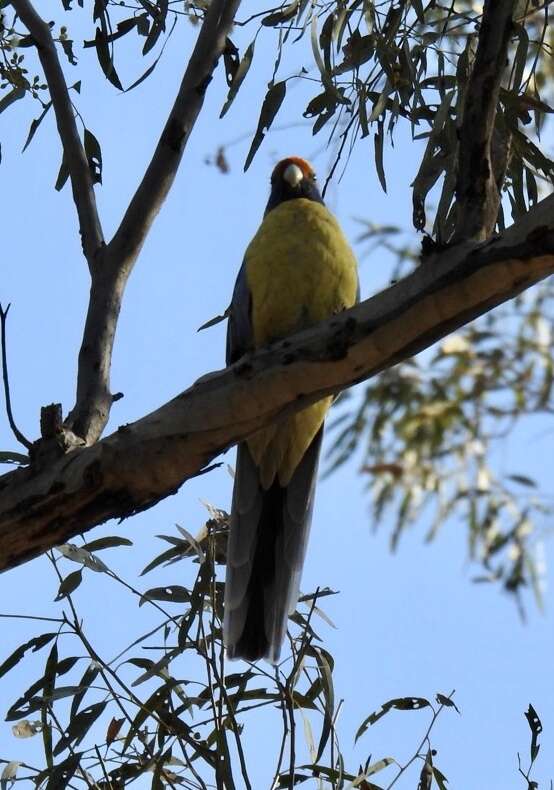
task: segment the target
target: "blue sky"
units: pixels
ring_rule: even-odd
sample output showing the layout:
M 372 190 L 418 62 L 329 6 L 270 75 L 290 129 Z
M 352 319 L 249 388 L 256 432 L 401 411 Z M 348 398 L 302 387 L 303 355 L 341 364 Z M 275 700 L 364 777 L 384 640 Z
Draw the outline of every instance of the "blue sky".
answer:
M 361 720 L 388 698 L 455 692 L 461 715 L 444 710 L 433 734 L 437 763 L 454 788 L 501 790 L 526 786 L 517 772 L 517 751 L 527 760 L 530 731 L 522 713 L 531 701 L 545 725 L 535 778 L 546 788 L 554 765 L 554 682 L 552 678 L 554 595 L 547 584 L 544 615 L 529 603 L 527 624 L 522 624 L 510 599 L 493 587 L 472 585 L 464 523 L 449 524 L 431 546 L 423 545 L 424 523 L 406 535 L 396 556 L 389 554 L 386 524 L 374 535 L 364 485 L 354 460 L 319 484 L 311 541 L 301 589 L 308 591 L 325 585 L 341 591 L 323 605 L 337 629 L 319 628 L 336 660 L 335 694 L 344 700 L 340 721 L 342 748 L 351 755 L 353 736 Z M 246 175 L 241 171 L 259 111 L 274 60 L 273 31 L 264 31 L 258 41 L 254 65 L 227 117 L 217 120 L 227 91 L 220 68 L 209 90 L 204 110 L 190 140 L 176 183 L 150 234 L 128 286 L 117 336 L 112 373 L 112 391 L 123 391 L 126 397 L 114 405 L 108 432 L 156 408 L 205 373 L 224 365 L 224 325 L 196 334 L 197 327 L 226 308 L 245 247 L 258 226 L 266 202 L 270 169 L 279 158 L 293 153 L 313 159 L 322 181 L 334 156 L 321 136 L 313 139 L 309 123 L 269 134 Z M 88 274 L 80 250 L 70 190 L 52 190 L 62 155 L 51 114 L 24 155 L 19 153 L 31 119 L 40 113 L 27 102 L 19 102 L 2 116 L 3 251 L 0 275 L 0 301 L 13 303 L 8 326 L 12 398 L 18 425 L 29 438 L 37 436 L 40 405 L 62 401 L 65 414 L 73 403 L 76 363 L 88 293 Z M 78 53 L 84 81 L 78 108 L 103 147 L 104 183 L 96 192 L 106 235 L 109 239 L 146 165 L 174 95 L 194 31 L 179 25 L 153 77 L 128 95 L 121 95 L 101 77 L 92 48 Z M 177 522 L 194 534 L 207 516 L 201 498 L 228 509 L 232 483 L 224 465 L 209 475 L 192 481 L 153 510 L 118 525 L 110 524 L 89 533 L 89 539 L 113 533 L 132 538 L 135 547 L 101 555 L 125 579 L 145 588 L 159 584 L 191 582 L 193 570 L 182 564 L 137 581 L 139 570 L 164 547 L 154 535 L 172 532 Z M 384 195 L 375 173 L 371 137 L 358 144 L 342 181 L 332 183 L 327 200 L 352 242 L 360 232 L 356 217 L 411 228 L 410 183 L 418 169 L 420 150 L 400 128 L 394 149 L 384 152 L 389 194 Z M 88 578 L 75 595 L 90 638 L 105 657 L 113 655 L 151 622 L 149 615 L 102 576 Z M 55 617 L 57 582 L 46 559 L 40 558 L 0 577 L 2 611 Z M 351 764 L 392 754 L 401 762 L 411 755 L 427 727 L 428 715 L 423 712 L 393 712 L 363 736 Z M 505 449 L 517 458 L 518 472 L 547 470 L 551 455 L 547 442 L 532 439 L 551 426 L 534 423 Z M 10 724 L 0 724 L 0 758 L 39 763 L 40 742 L 14 739 Z M 40 661 L 27 661 L 0 681 L 0 696 L 4 708 L 42 672 Z M 359 261 L 363 298 L 386 284 L 391 260 L 382 251 Z M 41 629 L 30 622 L 2 621 L 2 657 Z M 306 103 L 306 84 L 292 83 L 276 127 L 285 126 Z M 243 137 L 227 151 L 231 172 L 226 176 L 204 162 L 220 145 Z M 123 84 L 129 84 L 146 68 L 123 51 L 118 68 Z M 255 788 L 267 786 L 266 754 L 262 750 L 252 761 Z M 294 46 L 294 65 L 282 64 L 280 75 L 288 76 L 311 57 L 301 44 Z M 266 714 L 245 721 L 247 742 L 254 746 L 259 722 L 272 726 Z M 0 414 L 0 449 L 16 448 L 4 415 Z M 77 11 L 67 19 L 77 40 L 84 38 L 84 20 Z M 240 28 L 232 38 L 243 52 L 252 31 Z M 399 782 L 397 787 L 416 788 L 418 770 Z M 553 543 L 545 541 L 548 568 L 554 567 Z M 64 64 L 69 83 L 78 78 L 71 67 Z M 385 785 L 388 772 L 374 779 Z M 546 491 L 552 483 L 542 471 Z

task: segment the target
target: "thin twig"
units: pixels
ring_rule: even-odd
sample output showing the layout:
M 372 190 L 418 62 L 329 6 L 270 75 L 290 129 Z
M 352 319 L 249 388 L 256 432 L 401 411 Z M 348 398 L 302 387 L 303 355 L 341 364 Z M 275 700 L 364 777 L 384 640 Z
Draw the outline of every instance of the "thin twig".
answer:
M 102 772 L 107 783 L 107 787 L 110 788 L 110 781 L 105 765 L 104 761 L 100 753 L 99 747 L 96 743 L 93 747 L 97 756 L 100 767 L 101 765 Z
M 5 311 L 0 303 L 1 339 L 2 369 L 6 409 L 9 423 L 16 439 L 30 451 L 32 447 L 32 444 L 22 433 L 18 428 L 13 417 L 11 402 L 8 372 L 7 357 L 6 328 L 7 317 L 11 304 L 8 304 Z
M 234 711 L 225 686 L 225 650 L 222 640 L 219 647 L 219 669 L 217 662 L 215 650 L 216 608 L 216 576 L 215 572 L 216 554 L 216 540 L 212 529 L 208 521 L 208 547 L 212 569 L 211 588 L 211 606 L 212 610 L 211 623 L 211 658 L 214 677 L 219 689 L 218 712 L 221 727 L 223 720 L 223 703 L 226 703 L 227 717 L 230 722 L 234 737 L 242 775 L 246 790 L 251 790 L 251 786 L 243 747 L 241 741 L 239 728 L 236 720 Z
M 97 664 L 103 680 L 114 701 L 121 711 L 125 719 L 132 728 L 133 720 L 121 702 L 120 696 L 115 690 L 107 677 L 110 675 L 124 691 L 130 701 L 140 709 L 145 707 L 141 701 L 122 680 L 116 672 L 103 661 L 83 632 L 71 594 L 67 593 L 66 598 L 71 610 L 73 618 L 73 623 L 64 615 L 65 621 L 79 639 L 85 648 L 91 660 Z M 56 574 L 61 584 L 63 579 L 52 551 L 47 555 L 54 568 Z M 156 712 L 147 711 L 158 724 L 163 724 Z M 151 759 L 156 760 L 155 756 L 148 744 L 144 743 L 144 747 L 148 752 Z M 166 783 L 175 790 L 175 785 L 167 778 Z
M 55 713 L 52 703 L 48 703 L 47 708 L 48 712 L 59 731 L 60 737 L 63 738 L 65 734 L 65 731 Z M 80 759 L 79 761 L 79 766 L 83 778 L 88 788 L 93 788 L 86 771 L 80 764 Z M 69 740 L 67 747 L 70 754 L 74 759 L 77 756 L 72 743 Z
M 283 760 L 287 738 L 289 734 L 289 727 L 287 718 L 286 695 L 286 688 L 284 684 L 282 684 L 279 678 L 279 668 L 275 667 L 275 682 L 280 695 L 280 706 L 282 714 L 283 724 L 283 731 L 277 763 L 273 780 L 271 784 L 272 788 L 277 786 L 277 781 L 279 777 Z
M 65 622 L 62 618 L 56 618 L 36 616 L 22 615 L 12 614 L 0 613 L 0 618 L 23 619 L 30 620 L 34 620 L 44 622 L 55 622 L 61 624 Z
M 212 0 L 206 13 L 198 38 L 185 72 L 174 104 L 148 167 L 109 246 L 119 260 L 137 256 L 152 223 L 173 183 L 186 145 L 204 101 L 206 90 L 225 44 L 226 38 L 232 25 L 241 0 Z
M 396 783 L 400 777 L 420 755 L 421 751 L 425 745 L 425 744 L 429 742 L 429 735 L 438 717 L 445 706 L 444 704 L 440 704 L 437 710 L 433 710 L 433 716 L 429 725 L 416 751 L 407 763 L 400 767 L 397 774 L 385 790 L 390 790 Z M 455 689 L 448 695 L 448 699 L 451 699 L 455 692 Z

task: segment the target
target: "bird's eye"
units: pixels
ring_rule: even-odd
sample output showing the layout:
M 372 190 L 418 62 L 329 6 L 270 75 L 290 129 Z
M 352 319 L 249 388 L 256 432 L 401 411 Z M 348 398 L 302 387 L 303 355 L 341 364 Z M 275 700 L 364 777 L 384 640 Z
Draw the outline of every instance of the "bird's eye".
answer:
M 317 181 L 317 177 L 314 172 L 313 174 L 312 172 L 312 176 L 311 177 L 313 181 Z

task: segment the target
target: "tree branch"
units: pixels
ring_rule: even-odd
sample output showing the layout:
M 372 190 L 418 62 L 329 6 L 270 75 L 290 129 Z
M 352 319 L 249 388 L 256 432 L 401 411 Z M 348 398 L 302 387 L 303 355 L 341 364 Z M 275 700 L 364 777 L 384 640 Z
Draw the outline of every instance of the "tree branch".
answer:
M 426 257 L 416 271 L 392 287 L 324 323 L 247 356 L 228 369 L 208 375 L 156 411 L 134 423 L 125 426 L 92 447 L 74 450 L 44 468 L 18 469 L 0 478 L 0 570 L 12 567 L 113 517 L 125 518 L 176 492 L 185 480 L 199 473 L 217 454 L 271 421 L 371 376 L 430 346 L 441 338 L 554 272 L 554 195 L 549 196 L 498 237 L 484 243 L 466 242 Z
M 89 304 L 79 357 L 76 403 L 65 422 L 66 428 L 90 445 L 97 441 L 105 428 L 113 401 L 110 391 L 110 372 L 113 346 L 118 319 L 126 283 L 148 232 L 173 183 L 185 147 L 203 104 L 206 90 L 223 49 L 240 0 L 213 0 L 210 4 L 184 75 L 175 101 L 150 163 L 114 237 L 104 249 L 98 266 L 93 270 Z
M 205 94 L 215 68 L 225 46 L 225 42 L 241 0 L 212 0 L 207 11 L 194 49 L 185 72 L 176 98 L 149 165 L 110 244 L 111 251 L 116 261 L 126 260 L 137 256 L 153 221 L 158 213 L 172 185 L 186 145 L 204 101 Z
M 512 15 L 516 0 L 501 2 L 486 0 L 482 18 L 475 61 L 465 92 L 465 98 L 458 153 L 458 177 L 456 191 L 457 203 L 456 207 L 457 217 L 455 239 L 459 241 L 469 239 L 484 240 L 493 233 L 498 214 L 500 195 L 495 177 L 491 149 L 500 87 L 507 60 L 507 49 L 512 27 Z
M 64 159 L 69 170 L 74 202 L 77 209 L 83 251 L 91 270 L 98 252 L 104 243 L 102 230 L 97 210 L 92 178 L 86 154 L 77 130 L 74 113 L 67 86 L 49 26 L 38 14 L 29 0 L 12 0 L 12 5 L 34 40 L 49 89 L 64 154 Z

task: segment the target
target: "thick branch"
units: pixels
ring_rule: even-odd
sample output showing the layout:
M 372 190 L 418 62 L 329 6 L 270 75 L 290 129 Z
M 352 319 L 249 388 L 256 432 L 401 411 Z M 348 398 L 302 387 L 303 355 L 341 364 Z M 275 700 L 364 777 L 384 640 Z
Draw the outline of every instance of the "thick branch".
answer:
M 136 258 L 152 223 L 160 209 L 173 183 L 187 142 L 203 104 L 206 90 L 212 78 L 212 74 L 225 47 L 225 41 L 233 23 L 235 15 L 240 5 L 240 0 L 211 0 L 197 41 L 182 80 L 177 96 L 150 163 L 135 193 L 110 245 L 116 261 Z
M 79 358 L 76 403 L 66 421 L 66 427 L 89 445 L 98 440 L 106 425 L 113 400 L 110 390 L 110 372 L 113 346 L 119 314 L 127 280 L 151 225 L 172 185 L 185 147 L 203 104 L 206 90 L 223 49 L 240 0 L 213 0 L 210 4 L 180 86 L 178 94 L 151 161 L 114 237 L 103 251 L 97 267 L 93 270 L 88 310 Z
M 262 426 L 321 397 L 368 378 L 427 347 L 451 331 L 482 314 L 554 272 L 554 194 L 540 203 L 500 237 L 482 244 L 465 243 L 428 257 L 413 274 L 381 293 L 329 321 L 239 360 L 233 367 L 207 376 L 153 413 L 88 448 L 74 450 L 44 469 L 19 469 L 0 478 L 0 569 L 8 569 L 110 518 L 129 516 L 176 492 L 185 480 L 199 473 L 218 453 Z
M 512 25 L 512 15 L 516 0 L 486 0 L 484 8 L 475 60 L 466 90 L 458 153 L 457 210 L 456 240 L 484 240 L 493 233 L 498 214 L 500 195 L 495 177 L 491 152 L 491 144 L 494 131 L 499 91 L 507 59 L 507 51 Z
M 110 389 L 110 373 L 113 347 L 116 329 L 125 288 L 130 270 L 126 267 L 117 268 L 107 265 L 105 249 L 101 266 L 93 272 L 87 313 L 78 363 L 76 404 L 65 422 L 66 428 L 88 444 L 94 443 L 100 436 L 108 420 L 113 399 Z
M 100 221 L 98 216 L 92 178 L 86 155 L 78 133 L 73 109 L 67 86 L 48 24 L 39 16 L 29 0 L 13 0 L 12 5 L 34 40 L 49 89 L 54 110 L 59 134 L 63 147 L 64 159 L 69 171 L 74 201 L 77 209 L 83 252 L 91 269 L 97 253 L 104 242 Z

